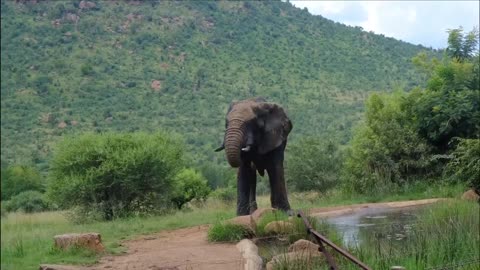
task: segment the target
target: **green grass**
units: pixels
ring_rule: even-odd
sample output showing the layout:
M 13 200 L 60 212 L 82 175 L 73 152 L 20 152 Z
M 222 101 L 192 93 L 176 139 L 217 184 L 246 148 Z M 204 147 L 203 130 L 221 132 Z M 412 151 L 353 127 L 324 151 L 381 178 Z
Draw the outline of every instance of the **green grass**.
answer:
M 74 224 L 65 219 L 65 212 L 48 212 L 32 214 L 10 213 L 1 219 L 1 269 L 7 270 L 12 269 L 36 269 L 40 263 L 91 264 L 98 260 L 100 256 L 82 251 L 60 252 L 52 249 L 54 235 L 66 233 L 97 232 L 101 234 L 108 253 L 118 254 L 125 251 L 120 245 L 121 241 L 133 238 L 139 235 L 155 233 L 163 230 L 180 228 L 204 224 L 211 224 L 231 218 L 235 216 L 235 206 L 231 204 L 225 204 L 215 200 L 209 200 L 205 206 L 195 208 L 190 212 L 180 211 L 170 215 L 151 217 L 118 219 L 111 222 L 97 222 L 86 224 Z M 325 194 L 290 194 L 290 201 L 293 208 L 306 210 L 317 207 L 362 203 L 372 201 L 372 197 L 357 195 L 353 196 L 337 191 L 331 191 Z M 444 187 L 428 186 L 417 187 L 398 195 L 385 195 L 379 201 L 392 201 L 438 197 L 458 197 L 464 190 L 459 186 Z M 259 207 L 270 207 L 269 196 L 258 196 Z
M 252 235 L 250 231 L 243 226 L 236 224 L 230 224 L 216 223 L 209 229 L 208 234 L 208 241 L 215 242 L 234 242 L 239 241 Z
M 73 224 L 66 219 L 64 212 L 48 212 L 32 214 L 14 213 L 9 214 L 1 219 L 1 269 L 5 270 L 14 269 L 38 269 L 39 263 L 88 264 L 96 263 L 100 256 L 83 250 L 71 250 L 67 252 L 58 251 L 53 248 L 53 235 L 68 233 L 95 232 L 101 233 L 107 252 L 117 254 L 125 251 L 120 245 L 120 241 L 130 239 L 138 235 L 149 234 L 164 230 L 181 228 L 210 223 L 215 220 L 234 217 L 234 209 L 219 204 L 211 203 L 207 207 L 195 209 L 189 212 L 177 212 L 171 215 L 151 217 L 119 219 L 109 222 L 98 222 L 86 224 Z

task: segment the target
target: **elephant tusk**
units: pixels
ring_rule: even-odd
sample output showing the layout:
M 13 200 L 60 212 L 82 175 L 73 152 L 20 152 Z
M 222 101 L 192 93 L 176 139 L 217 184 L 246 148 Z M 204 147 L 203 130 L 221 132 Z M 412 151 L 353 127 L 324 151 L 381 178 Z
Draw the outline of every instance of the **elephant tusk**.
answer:
M 249 152 L 251 148 L 251 146 L 250 145 L 246 146 L 247 147 L 240 149 L 245 152 Z
M 225 146 L 223 145 L 214 150 L 216 152 L 220 151 L 225 149 Z

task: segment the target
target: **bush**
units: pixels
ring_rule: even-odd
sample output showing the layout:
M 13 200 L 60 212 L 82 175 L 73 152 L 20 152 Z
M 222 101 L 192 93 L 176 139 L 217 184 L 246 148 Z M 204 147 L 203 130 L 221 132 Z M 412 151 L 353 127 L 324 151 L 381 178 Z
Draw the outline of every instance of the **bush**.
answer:
M 211 163 L 203 164 L 199 169 L 202 174 L 207 179 L 209 187 L 213 189 L 222 188 L 229 186 L 231 184 L 235 183 L 236 177 L 235 170 L 231 169 L 231 168 Z
M 30 190 L 42 191 L 43 189 L 42 180 L 39 172 L 35 168 L 27 166 L 15 165 L 16 166 L 7 167 L 4 171 L 2 167 L 1 192 L 1 199 L 6 200 L 25 191 Z
M 337 145 L 330 141 L 318 138 L 305 138 L 294 144 L 290 145 L 287 159 L 286 174 L 287 182 L 294 190 L 298 191 L 317 190 L 323 192 L 336 185 L 339 180 L 338 176 L 342 162 L 342 157 Z
M 205 200 L 208 195 L 211 191 L 207 184 L 207 180 L 199 173 L 192 169 L 184 169 L 176 175 L 174 180 L 175 184 L 172 201 L 178 209 L 181 209 L 184 204 L 189 202 L 194 199 L 201 200 Z
M 104 219 L 110 220 L 116 217 L 138 213 L 145 213 L 153 210 L 162 211 L 170 205 L 171 195 L 174 190 L 174 177 L 183 166 L 183 144 L 173 137 L 162 133 L 152 134 L 142 133 L 120 134 L 107 133 L 103 134 L 86 134 L 76 137 L 67 137 L 59 144 L 51 162 L 50 175 L 50 184 L 48 190 L 49 197 L 61 207 L 66 208 L 74 207 L 100 209 Z
M 235 188 L 231 187 L 226 187 L 228 188 L 219 188 L 212 192 L 211 197 L 218 199 L 226 203 L 231 203 L 235 200 L 237 196 L 237 192 Z
M 43 194 L 37 191 L 30 190 L 21 193 L 12 197 L 9 201 L 5 202 L 5 210 L 9 212 L 16 211 L 23 211 L 26 213 L 30 213 L 44 211 L 48 209 L 48 203 L 44 198 Z
M 450 176 L 452 179 L 466 183 L 480 194 L 480 139 L 460 139 L 459 143 L 456 149 L 452 152 L 453 159 L 447 164 L 446 174 Z

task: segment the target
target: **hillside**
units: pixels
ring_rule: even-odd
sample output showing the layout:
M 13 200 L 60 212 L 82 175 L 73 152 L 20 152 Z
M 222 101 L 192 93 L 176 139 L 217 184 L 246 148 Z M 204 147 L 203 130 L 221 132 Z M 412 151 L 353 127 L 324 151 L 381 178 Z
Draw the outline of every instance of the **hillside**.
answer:
M 171 130 L 183 136 L 197 160 L 223 162 L 223 155 L 211 151 L 222 141 L 224 114 L 230 101 L 252 96 L 262 96 L 286 106 L 294 124 L 292 139 L 308 135 L 336 137 L 342 142 L 349 140 L 351 127 L 361 116 L 364 100 L 371 91 L 387 91 L 397 87 L 410 89 L 422 80 L 414 70 L 410 59 L 425 48 L 339 24 L 282 2 L 247 2 L 93 1 L 89 2 L 71 1 L 22 1 L 16 2 L 1 0 L 1 163 L 35 163 L 45 170 L 53 146 L 63 135 L 87 131 L 102 131 Z

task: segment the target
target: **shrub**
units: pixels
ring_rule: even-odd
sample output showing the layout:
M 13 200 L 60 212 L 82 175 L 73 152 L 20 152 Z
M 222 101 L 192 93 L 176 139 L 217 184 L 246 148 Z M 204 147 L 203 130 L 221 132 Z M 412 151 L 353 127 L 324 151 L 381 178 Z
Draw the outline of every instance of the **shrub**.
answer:
M 42 180 L 40 174 L 36 169 L 32 167 L 19 165 L 14 165 L 16 166 L 7 167 L 4 171 L 2 167 L 1 192 L 1 200 L 7 200 L 16 195 L 28 190 L 33 190 L 42 191 L 43 189 Z
M 174 191 L 174 177 L 183 166 L 183 145 L 175 138 L 166 134 L 158 133 L 154 134 L 140 133 L 120 134 L 106 133 L 104 134 L 86 134 L 76 137 L 67 137 L 59 143 L 51 163 L 50 174 L 50 184 L 48 190 L 49 197 L 61 207 L 67 208 L 71 207 L 96 208 L 102 211 L 104 219 L 109 220 L 119 216 L 165 209 L 169 206 L 172 192 Z
M 460 139 L 459 143 L 456 149 L 452 152 L 453 159 L 447 164 L 446 174 L 455 180 L 460 181 L 466 183 L 473 188 L 480 194 L 480 139 Z
M 319 138 L 305 138 L 294 144 L 290 145 L 287 159 L 286 174 L 287 182 L 297 191 L 317 190 L 323 192 L 336 185 L 339 180 L 338 176 L 342 162 L 341 154 L 336 144 L 327 140 Z
M 37 191 L 30 190 L 21 193 L 12 197 L 9 201 L 5 202 L 5 207 L 6 211 L 10 212 L 15 211 L 23 211 L 26 213 L 30 213 L 44 211 L 48 209 L 48 204 L 44 198 L 43 194 Z
M 176 175 L 174 179 L 175 185 L 172 201 L 178 209 L 181 209 L 184 204 L 189 202 L 194 199 L 201 200 L 205 200 L 209 193 L 210 193 L 210 189 L 207 184 L 207 180 L 199 173 L 192 169 L 184 169 Z
M 219 188 L 212 192 L 211 197 L 218 199 L 226 203 L 230 203 L 234 201 L 236 199 L 237 193 L 236 189 L 232 187 L 229 187 L 225 188 Z

